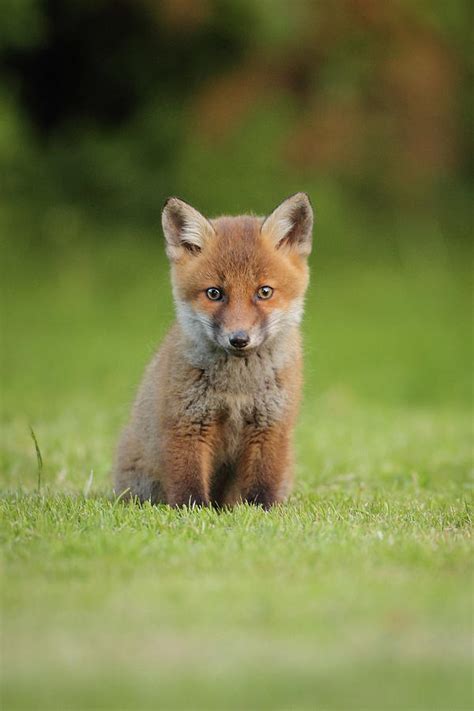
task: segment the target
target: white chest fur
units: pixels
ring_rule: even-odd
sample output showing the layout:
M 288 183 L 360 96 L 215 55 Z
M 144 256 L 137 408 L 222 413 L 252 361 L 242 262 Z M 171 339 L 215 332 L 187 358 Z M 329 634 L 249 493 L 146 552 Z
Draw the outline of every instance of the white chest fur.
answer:
M 287 399 L 287 394 L 283 386 L 280 371 L 282 367 L 290 363 L 293 355 L 291 348 L 285 353 L 269 345 L 243 358 L 221 353 L 194 353 L 192 365 L 201 370 L 201 375 L 185 395 L 186 414 L 196 420 L 207 420 L 209 416 L 227 422 L 232 429 L 237 429 L 249 422 L 259 427 L 266 427 L 282 417 Z

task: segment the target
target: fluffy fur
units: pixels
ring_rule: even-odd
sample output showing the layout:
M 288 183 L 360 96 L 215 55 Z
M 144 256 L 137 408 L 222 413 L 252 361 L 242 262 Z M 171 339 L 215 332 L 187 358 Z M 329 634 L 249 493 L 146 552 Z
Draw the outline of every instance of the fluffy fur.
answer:
M 116 494 L 173 505 L 206 504 L 231 505 L 244 501 L 268 506 L 284 500 L 290 490 L 293 476 L 292 436 L 302 384 L 300 325 L 308 276 L 306 258 L 311 249 L 312 211 L 307 195 L 299 193 L 286 200 L 266 219 L 248 216 L 219 218 L 209 221 L 196 210 L 177 198 L 170 198 L 163 211 L 163 227 L 169 256 L 177 320 L 145 372 L 130 418 L 119 442 L 114 473 Z M 235 333 L 245 333 L 249 343 L 243 348 L 232 347 L 231 339 Z M 261 286 L 273 287 L 271 298 L 261 299 L 258 295 Z M 220 290 L 223 298 L 212 301 L 206 291 L 212 287 Z

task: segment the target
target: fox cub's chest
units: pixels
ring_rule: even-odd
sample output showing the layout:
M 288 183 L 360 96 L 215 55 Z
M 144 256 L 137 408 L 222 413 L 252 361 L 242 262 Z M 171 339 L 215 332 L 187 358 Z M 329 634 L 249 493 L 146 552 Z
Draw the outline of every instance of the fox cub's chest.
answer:
M 261 427 L 266 427 L 282 417 L 287 398 L 280 374 L 280 365 L 271 353 L 254 353 L 245 358 L 223 355 L 203 365 L 189 395 L 192 402 L 188 402 L 188 412 L 193 416 L 199 413 L 220 421 L 235 429 L 248 423 Z
M 208 389 L 206 396 L 221 425 L 222 442 L 219 450 L 222 461 L 233 462 L 241 449 L 244 432 L 249 427 L 267 428 L 282 418 L 287 398 L 278 370 L 272 358 L 264 355 L 253 354 L 244 360 L 231 357 L 217 368 L 209 372 Z

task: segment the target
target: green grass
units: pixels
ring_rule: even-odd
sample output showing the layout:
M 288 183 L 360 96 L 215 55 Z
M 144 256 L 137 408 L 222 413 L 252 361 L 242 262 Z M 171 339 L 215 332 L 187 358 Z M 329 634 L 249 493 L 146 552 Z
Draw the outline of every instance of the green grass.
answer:
M 4 709 L 316 709 L 472 709 L 472 559 L 470 515 L 472 483 L 469 284 L 464 266 L 441 258 L 355 262 L 348 267 L 316 258 L 305 323 L 306 389 L 297 438 L 298 478 L 290 503 L 268 512 L 245 506 L 226 512 L 126 505 L 111 499 L 108 472 L 115 442 L 143 366 L 173 315 L 166 270 L 158 248 L 137 236 L 135 247 L 78 245 L 75 251 L 58 247 L 56 257 L 8 251 L 3 289 L 4 317 L 1 480 L 3 703 Z M 33 427 L 42 456 L 41 487 L 38 491 L 38 460 L 29 427 Z

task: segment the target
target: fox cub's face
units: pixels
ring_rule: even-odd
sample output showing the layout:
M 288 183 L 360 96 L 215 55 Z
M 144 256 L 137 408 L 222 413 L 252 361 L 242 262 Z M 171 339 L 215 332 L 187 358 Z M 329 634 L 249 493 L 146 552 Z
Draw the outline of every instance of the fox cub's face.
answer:
M 224 217 L 208 220 L 191 206 L 177 198 L 170 198 L 165 205 L 162 218 L 167 250 L 172 266 L 172 280 L 178 320 L 188 336 L 197 342 L 205 340 L 235 356 L 243 356 L 259 348 L 266 340 L 278 340 L 288 335 L 301 318 L 304 294 L 308 283 L 308 271 L 306 259 L 310 252 L 313 217 L 311 205 L 306 194 L 298 193 L 283 202 L 266 219 L 248 216 L 236 217 Z

